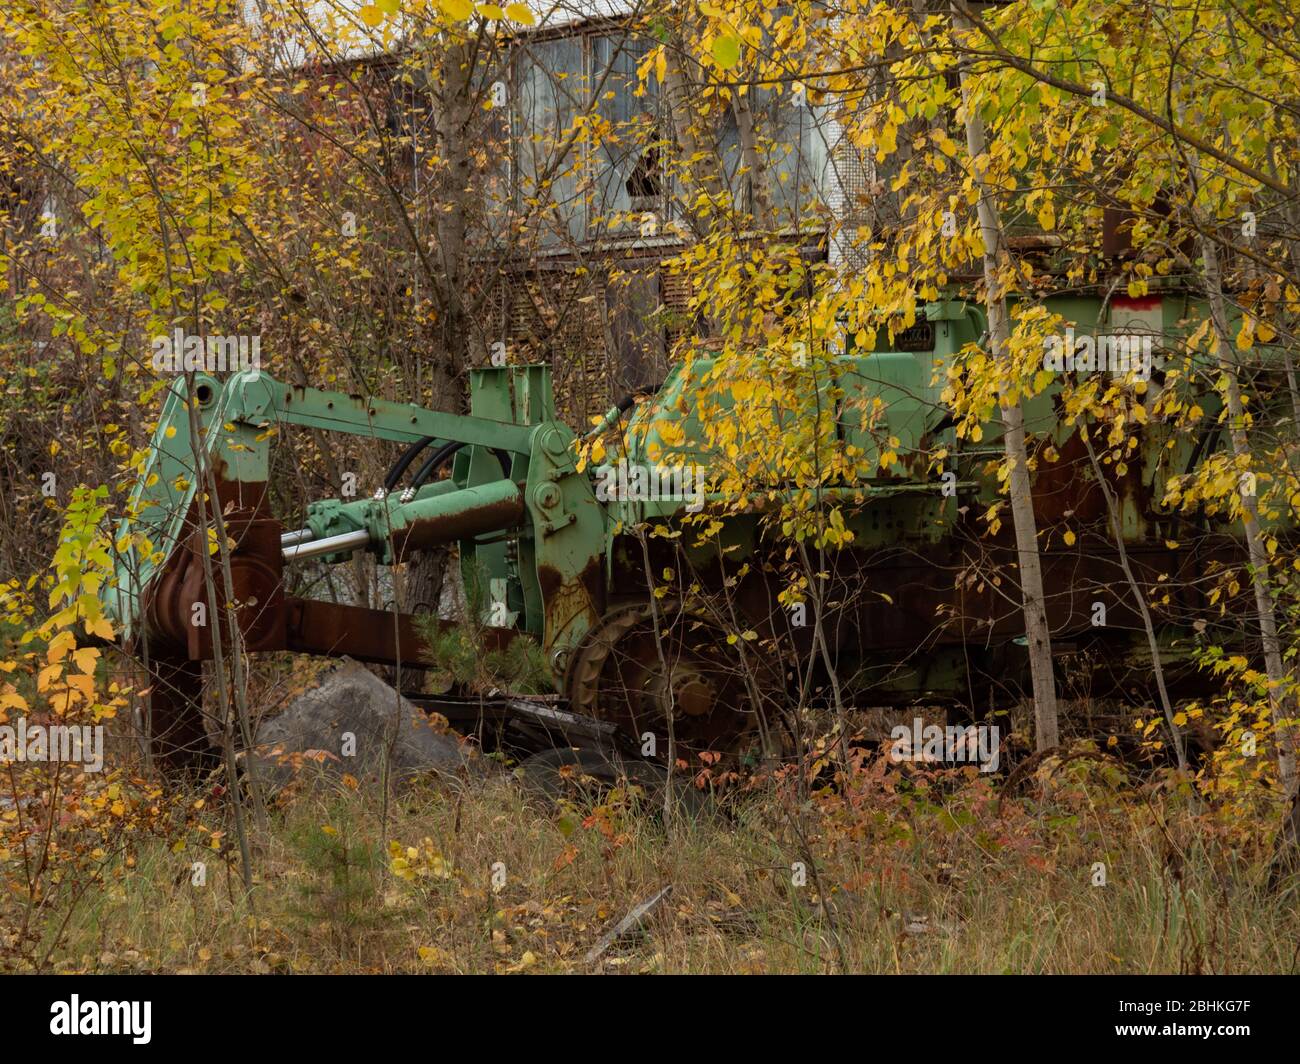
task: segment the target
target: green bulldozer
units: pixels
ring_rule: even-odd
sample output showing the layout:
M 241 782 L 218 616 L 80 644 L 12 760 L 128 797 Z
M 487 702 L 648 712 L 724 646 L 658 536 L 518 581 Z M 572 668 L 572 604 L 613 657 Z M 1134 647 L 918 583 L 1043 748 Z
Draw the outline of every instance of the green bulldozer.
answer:
M 992 469 L 1003 448 L 996 419 L 961 438 L 942 400 L 942 369 L 986 332 L 983 311 L 967 302 L 928 303 L 912 328 L 821 363 L 827 442 L 870 457 L 890 450 L 894 460 L 871 475 L 817 483 L 816 504 L 835 506 L 853 542 L 815 558 L 816 617 L 781 600 L 789 548 L 771 514 L 797 488 L 778 482 L 762 485 L 752 506 L 736 507 L 720 490 L 704 421 L 741 415 L 724 397 L 701 414 L 700 390 L 719 367 L 706 356 L 678 365 L 661 385 L 622 402 L 582 436 L 556 416 L 549 369 L 535 364 L 472 369 L 467 413 L 445 413 L 397 402 L 288 385 L 256 370 L 217 379 L 198 372 L 176 379 L 166 396 L 148 460 L 116 538 L 120 555 L 103 599 L 128 648 L 150 672 L 150 741 L 164 765 L 183 770 L 211 756 L 202 716 L 202 665 L 238 645 L 245 652 L 291 651 L 416 668 L 437 666 L 418 616 L 290 595 L 289 570 L 307 561 L 336 565 L 365 550 L 381 565 L 403 564 L 420 551 L 453 547 L 487 643 L 533 639 L 555 676 L 555 711 L 605 722 L 634 737 L 672 730 L 679 748 L 732 750 L 763 727 L 764 704 L 816 699 L 834 672 L 841 699 L 856 707 L 954 705 L 974 713 L 1017 684 L 1027 662 L 1014 535 L 982 519 L 1001 495 Z M 1026 427 L 1057 459 L 1035 463 L 1033 504 L 1040 531 L 1067 524 L 1072 535 L 1043 535 L 1040 546 L 1054 652 L 1084 663 L 1092 687 L 1148 699 L 1153 657 L 1122 561 L 1153 605 L 1162 663 L 1176 691 L 1205 683 L 1193 660 L 1198 639 L 1240 635 L 1240 622 L 1208 608 L 1213 573 L 1242 564 L 1242 550 L 1225 522 L 1164 505 L 1168 483 L 1228 446 L 1215 390 L 1183 374 L 1203 412 L 1194 433 L 1150 421 L 1122 472 L 1099 473 L 1077 426 L 1064 415 L 1056 382 L 1024 405 Z M 361 497 L 318 500 L 288 523 L 272 512 L 272 448 L 287 425 L 356 436 L 393 447 L 396 457 L 385 480 Z M 1126 354 L 1152 395 L 1162 386 L 1158 355 L 1199 313 L 1189 294 L 1171 290 L 1137 301 L 1061 296 L 1049 304 L 1076 335 Z M 597 438 L 608 441 L 604 462 L 583 465 L 579 447 Z M 663 570 L 690 573 L 690 594 L 663 586 Z M 719 514 L 710 537 L 691 535 L 688 525 L 701 514 Z

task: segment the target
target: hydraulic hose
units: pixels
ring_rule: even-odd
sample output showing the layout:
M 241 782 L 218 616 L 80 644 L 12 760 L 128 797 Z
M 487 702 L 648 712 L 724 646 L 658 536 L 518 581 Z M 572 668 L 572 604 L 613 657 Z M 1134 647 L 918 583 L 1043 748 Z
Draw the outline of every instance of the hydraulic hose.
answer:
M 608 431 L 620 421 L 625 413 L 634 406 L 639 398 L 654 396 L 662 388 L 664 381 L 658 384 L 642 386 L 629 392 L 612 407 L 608 410 L 595 427 L 586 433 L 582 440 L 587 441 L 592 440 Z
M 436 450 L 426 461 L 416 474 L 410 486 L 413 489 L 417 489 L 424 484 L 436 469 L 446 460 L 460 450 L 464 443 L 456 441 L 445 444 Z
M 384 481 L 384 488 L 386 492 L 391 492 L 397 485 L 406 470 L 423 449 L 436 441 L 437 437 L 427 436 L 409 446 L 389 470 Z
M 423 485 L 440 465 L 457 452 L 465 445 L 463 441 L 452 441 L 437 450 L 426 461 L 416 474 L 410 486 L 410 490 L 416 490 Z M 496 448 L 491 451 L 502 467 L 503 475 L 509 476 L 511 465 L 510 455 L 506 452 Z

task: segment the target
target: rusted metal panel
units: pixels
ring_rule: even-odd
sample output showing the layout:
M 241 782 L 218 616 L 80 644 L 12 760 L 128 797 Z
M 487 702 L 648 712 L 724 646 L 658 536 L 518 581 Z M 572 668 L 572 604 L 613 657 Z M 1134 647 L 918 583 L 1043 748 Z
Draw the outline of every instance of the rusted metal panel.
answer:
M 288 598 L 286 609 L 286 650 L 327 656 L 348 656 L 364 662 L 391 665 L 403 664 L 415 667 L 437 666 L 437 662 L 417 628 L 416 615 L 306 599 Z M 517 634 L 513 629 L 489 628 L 482 633 L 482 641 L 487 649 L 503 649 Z M 438 621 L 437 626 L 444 631 L 455 627 L 447 622 Z

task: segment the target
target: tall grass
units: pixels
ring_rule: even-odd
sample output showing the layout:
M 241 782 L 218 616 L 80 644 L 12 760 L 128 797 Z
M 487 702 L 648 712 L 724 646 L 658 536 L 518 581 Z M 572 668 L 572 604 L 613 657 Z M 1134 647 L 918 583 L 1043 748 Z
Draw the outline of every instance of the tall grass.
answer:
M 88 896 L 64 927 L 51 964 L 58 970 L 150 970 L 224 972 L 559 972 L 586 971 L 721 972 L 1022 973 L 1293 972 L 1300 968 L 1300 917 L 1295 884 L 1267 891 L 1267 835 L 1188 807 L 1175 789 L 1117 781 L 1088 764 L 1073 764 L 1000 801 L 994 785 L 971 770 L 921 774 L 868 767 L 846 785 L 814 789 L 802 803 L 788 793 L 789 781 L 761 781 L 724 802 L 724 816 L 664 821 L 651 804 L 619 791 L 558 806 L 539 804 L 506 773 L 462 789 L 417 788 L 402 795 L 389 813 L 390 838 L 381 838 L 379 797 L 352 791 L 307 793 L 278 809 L 254 840 L 255 893 L 244 897 L 236 859 L 223 850 L 143 842 L 128 873 Z M 592 966 L 583 957 L 607 927 L 666 883 L 675 888 L 638 938 L 617 944 Z M 195 862 L 206 864 L 206 885 L 193 885 Z

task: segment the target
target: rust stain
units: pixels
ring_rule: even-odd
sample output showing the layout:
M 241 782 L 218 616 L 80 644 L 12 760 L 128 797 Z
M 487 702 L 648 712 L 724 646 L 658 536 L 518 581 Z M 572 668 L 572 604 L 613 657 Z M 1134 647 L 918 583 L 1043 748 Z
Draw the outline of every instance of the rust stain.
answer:
M 474 507 L 461 512 L 415 521 L 392 534 L 391 541 L 394 557 L 403 561 L 412 551 L 436 546 L 490 532 L 507 530 L 518 525 L 524 517 L 524 503 L 521 495 L 512 500 L 503 500 Z

